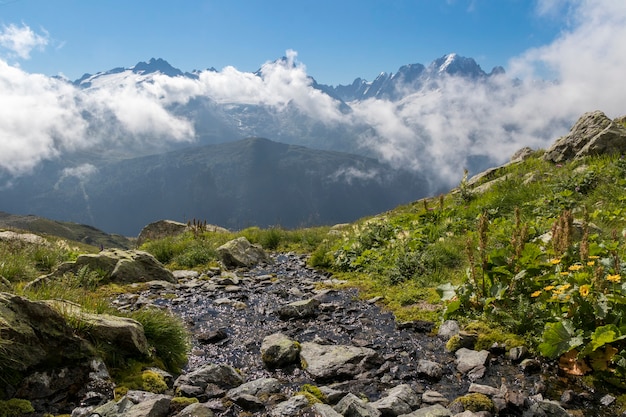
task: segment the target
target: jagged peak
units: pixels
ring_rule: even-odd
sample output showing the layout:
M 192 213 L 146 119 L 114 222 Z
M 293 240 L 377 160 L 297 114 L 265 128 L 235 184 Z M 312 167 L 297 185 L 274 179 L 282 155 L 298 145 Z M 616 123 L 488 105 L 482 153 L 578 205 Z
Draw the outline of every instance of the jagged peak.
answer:
M 141 74 L 147 74 L 159 72 L 165 75 L 172 76 L 182 76 L 183 72 L 179 69 L 172 66 L 166 61 L 160 58 L 156 59 L 152 58 L 147 62 L 139 62 L 134 66 L 130 68 L 134 73 Z

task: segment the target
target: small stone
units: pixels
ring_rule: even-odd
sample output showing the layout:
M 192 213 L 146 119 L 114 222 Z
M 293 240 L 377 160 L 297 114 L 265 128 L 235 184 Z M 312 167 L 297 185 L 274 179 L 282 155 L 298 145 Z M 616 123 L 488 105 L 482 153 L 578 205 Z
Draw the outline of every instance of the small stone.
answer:
M 537 372 L 541 370 L 541 364 L 538 360 L 534 359 L 530 358 L 532 359 L 525 359 L 521 361 L 520 366 L 523 372 L 527 374 Z
M 613 396 L 609 394 L 605 394 L 600 400 L 600 403 L 604 406 L 608 406 L 612 404 L 616 401 L 616 398 Z
M 523 346 L 517 346 L 519 347 L 514 347 L 510 349 L 508 356 L 511 361 L 515 363 L 521 362 L 522 360 L 527 358 L 529 354 L 529 351 L 527 347 Z
M 426 390 L 422 395 L 422 403 L 429 404 L 436 404 L 447 405 L 449 402 L 442 394 L 436 391 L 430 390 Z
M 441 379 L 443 375 L 443 367 L 438 363 L 433 361 L 427 360 L 419 360 L 417 364 L 417 371 L 418 375 L 424 376 L 432 380 L 437 381 Z

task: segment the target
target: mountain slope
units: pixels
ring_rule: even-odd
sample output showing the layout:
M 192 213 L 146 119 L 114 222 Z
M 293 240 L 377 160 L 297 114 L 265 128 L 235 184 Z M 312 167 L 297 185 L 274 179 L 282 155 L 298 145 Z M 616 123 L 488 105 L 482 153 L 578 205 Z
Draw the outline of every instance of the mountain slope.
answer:
M 129 236 L 138 234 L 142 227 L 153 221 L 166 218 L 183 221 L 195 218 L 232 229 L 237 229 L 253 225 L 264 227 L 275 225 L 290 227 L 348 222 L 363 216 L 380 212 L 423 196 L 428 188 L 426 182 L 416 174 L 394 170 L 372 159 L 344 153 L 312 150 L 304 147 L 279 143 L 259 138 L 251 138 L 240 141 L 180 150 L 162 154 L 93 165 L 81 165 L 83 174 L 63 175 L 64 171 L 49 164 L 35 175 L 16 180 L 12 188 L 0 191 L 0 209 L 15 213 L 31 213 L 52 218 L 90 224 L 107 231 Z

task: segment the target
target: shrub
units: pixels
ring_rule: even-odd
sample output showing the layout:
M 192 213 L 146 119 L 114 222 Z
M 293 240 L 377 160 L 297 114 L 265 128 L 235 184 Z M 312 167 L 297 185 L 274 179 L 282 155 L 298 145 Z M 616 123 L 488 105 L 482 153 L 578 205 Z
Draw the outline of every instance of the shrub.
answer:
M 179 372 L 181 367 L 187 362 L 187 352 L 189 345 L 189 335 L 181 319 L 166 311 L 155 309 L 142 309 L 129 314 L 130 317 L 140 322 L 143 326 L 146 337 L 150 345 L 154 350 L 156 358 L 162 362 L 166 369 L 172 372 Z

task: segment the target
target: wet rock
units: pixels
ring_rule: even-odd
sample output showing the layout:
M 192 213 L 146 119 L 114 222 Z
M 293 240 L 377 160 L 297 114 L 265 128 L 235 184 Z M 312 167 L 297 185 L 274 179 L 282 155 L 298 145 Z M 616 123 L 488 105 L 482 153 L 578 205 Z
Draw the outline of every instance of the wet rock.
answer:
M 452 413 L 446 408 L 438 404 L 422 408 L 421 408 L 408 414 L 404 414 L 399 417 L 451 417 Z
M 264 403 L 258 398 L 256 396 L 244 393 L 239 393 L 229 398 L 236 404 L 244 410 L 253 412 L 261 410 L 265 408 Z
M 278 309 L 278 313 L 279 317 L 283 320 L 306 318 L 313 317 L 318 314 L 318 308 L 321 303 L 318 299 L 312 298 L 313 299 L 302 300 L 291 303 L 283 306 Z
M 398 323 L 398 329 L 410 329 L 416 332 L 423 333 L 430 333 L 434 327 L 434 323 L 430 321 L 418 320 L 409 321 Z
M 384 397 L 372 404 L 373 407 L 380 411 L 383 417 L 394 417 L 403 414 L 410 413 L 413 409 L 418 407 L 420 403 L 420 399 L 417 393 L 407 384 L 401 384 L 387 391 Z
M 443 369 L 442 365 L 436 362 L 428 360 L 419 360 L 417 364 L 416 370 L 419 376 L 423 376 L 431 380 L 436 381 L 440 380 L 443 375 Z
M 193 397 L 197 397 L 199 392 L 204 392 L 207 388 L 209 384 L 213 384 L 222 389 L 228 389 L 236 387 L 244 383 L 243 377 L 231 366 L 222 364 L 207 364 L 189 373 L 182 375 L 175 380 L 174 387 L 183 393 Z
M 459 372 L 467 374 L 471 381 L 472 380 L 481 379 L 486 371 L 486 364 L 489 357 L 489 352 L 485 350 L 480 351 L 476 351 L 464 348 L 461 348 L 455 352 L 457 359 L 457 368 Z
M 340 400 L 338 404 L 334 407 L 335 411 L 344 416 L 357 417 L 377 417 L 381 416 L 381 412 L 369 404 L 365 402 L 350 392 Z
M 275 368 L 287 365 L 297 361 L 300 350 L 300 345 L 283 334 L 281 333 L 276 333 L 264 338 L 261 347 L 261 354 L 263 362 L 270 368 Z
M 308 399 L 303 395 L 296 395 L 285 401 L 280 403 L 275 407 L 271 410 L 269 414 L 274 417 L 290 417 L 298 415 L 298 413 L 308 407 L 309 405 Z
M 252 245 L 245 237 L 241 237 L 228 242 L 217 248 L 218 253 L 222 262 L 228 269 L 232 269 L 240 267 L 250 267 L 258 264 L 262 262 L 269 262 L 270 259 L 262 248 L 257 245 Z
M 208 344 L 216 343 L 228 338 L 227 332 L 223 329 L 219 329 L 215 330 L 211 330 L 201 333 L 196 336 L 199 343 Z
M 376 357 L 376 352 L 372 349 L 368 348 L 344 345 L 322 345 L 311 342 L 305 342 L 301 344 L 301 350 L 300 355 L 303 367 L 311 376 L 317 380 L 322 380 L 332 378 L 338 378 L 354 376 L 362 372 L 370 366 L 370 361 Z

